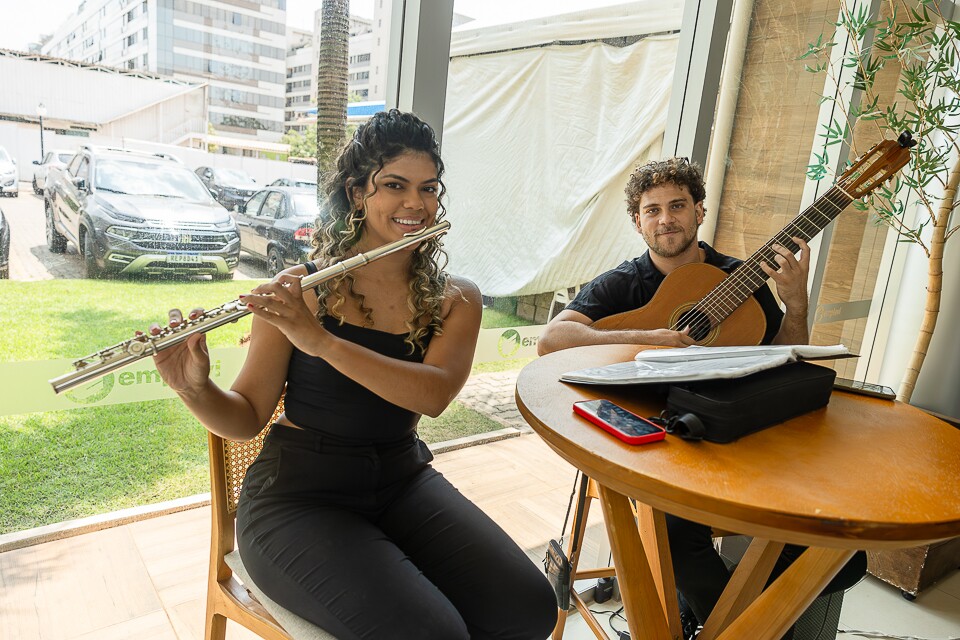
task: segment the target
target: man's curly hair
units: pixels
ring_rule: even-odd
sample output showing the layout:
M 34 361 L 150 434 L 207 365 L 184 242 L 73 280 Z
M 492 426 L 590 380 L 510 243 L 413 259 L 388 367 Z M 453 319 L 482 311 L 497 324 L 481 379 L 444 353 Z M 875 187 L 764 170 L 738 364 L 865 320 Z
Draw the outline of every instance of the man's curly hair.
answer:
M 638 167 L 631 175 L 625 190 L 628 213 L 632 221 L 639 210 L 640 200 L 643 194 L 653 188 L 669 182 L 681 187 L 687 187 L 695 203 L 702 202 L 705 198 L 705 188 L 701 168 L 695 163 L 691 163 L 685 158 L 672 157 L 665 160 L 654 160 Z

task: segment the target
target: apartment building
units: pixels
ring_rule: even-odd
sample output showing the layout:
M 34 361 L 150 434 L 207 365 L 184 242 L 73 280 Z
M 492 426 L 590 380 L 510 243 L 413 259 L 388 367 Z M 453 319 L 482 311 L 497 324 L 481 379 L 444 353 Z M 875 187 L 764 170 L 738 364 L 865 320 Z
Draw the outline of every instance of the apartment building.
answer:
M 269 142 L 279 141 L 283 133 L 286 78 L 287 38 L 285 0 L 261 0 L 255 3 L 242 0 L 85 0 L 42 46 L 42 53 L 49 56 L 131 70 L 141 70 L 191 81 L 202 80 L 209 84 L 209 121 L 219 134 Z
M 374 29 L 374 21 L 369 19 L 351 17 L 348 68 L 348 94 L 355 99 L 366 101 L 371 99 L 371 87 L 370 83 L 373 43 L 375 37 L 385 37 L 389 34 L 388 30 Z
M 392 4 L 384 0 L 375 0 L 373 6 L 374 12 L 373 19 L 351 15 L 349 24 L 348 71 L 348 94 L 353 102 L 373 103 L 370 105 L 359 105 L 356 118 L 363 119 L 382 107 L 386 97 L 386 84 Z M 309 124 L 315 121 L 316 109 L 316 96 L 317 54 L 321 30 L 321 10 L 316 10 L 314 18 L 312 43 L 304 44 L 303 32 L 290 29 L 288 40 L 284 130 L 304 131 Z M 454 13 L 453 27 L 472 21 L 470 17 Z
M 284 131 L 292 130 L 303 132 L 307 125 L 304 118 L 304 113 L 315 100 L 315 69 L 313 39 L 313 32 L 291 28 L 288 31 L 288 43 L 286 65 Z
M 317 53 L 319 49 L 321 28 L 321 10 L 316 10 L 314 17 L 313 31 L 309 32 L 288 28 L 288 46 L 286 64 L 286 82 L 284 130 L 304 131 L 309 124 L 315 121 L 317 61 Z M 349 20 L 348 71 L 348 95 L 355 100 L 370 100 L 370 71 L 373 37 L 372 19 L 351 15 Z

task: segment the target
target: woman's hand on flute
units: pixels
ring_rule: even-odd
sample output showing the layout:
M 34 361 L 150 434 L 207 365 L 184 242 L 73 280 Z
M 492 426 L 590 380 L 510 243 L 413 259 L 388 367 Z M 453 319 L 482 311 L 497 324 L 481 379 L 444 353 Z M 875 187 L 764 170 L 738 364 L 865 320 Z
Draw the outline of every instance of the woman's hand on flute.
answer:
M 308 354 L 322 357 L 326 345 L 332 338 L 315 315 L 304 302 L 300 276 L 282 273 L 271 282 L 258 286 L 248 294 L 239 296 L 240 301 L 250 312 L 279 329 L 296 348 Z
M 186 341 L 163 350 L 154 357 L 154 362 L 160 375 L 171 389 L 181 396 L 197 395 L 205 388 L 210 372 L 210 360 L 204 333 L 198 333 L 188 337 Z M 183 321 L 182 312 L 178 309 L 169 310 L 169 328 L 177 328 Z M 148 328 L 151 335 L 158 335 L 162 330 L 157 322 Z M 203 314 L 203 308 L 195 308 L 190 313 L 189 318 L 193 319 Z

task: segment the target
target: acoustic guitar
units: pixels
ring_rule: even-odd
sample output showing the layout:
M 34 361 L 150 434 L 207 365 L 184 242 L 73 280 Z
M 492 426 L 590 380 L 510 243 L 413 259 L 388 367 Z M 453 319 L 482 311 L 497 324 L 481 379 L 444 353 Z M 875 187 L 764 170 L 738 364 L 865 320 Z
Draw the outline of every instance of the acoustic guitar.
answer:
M 641 308 L 609 316 L 592 323 L 593 327 L 606 330 L 627 329 L 648 330 L 666 328 L 678 331 L 690 326 L 690 334 L 699 344 L 711 346 L 758 345 L 766 331 L 766 320 L 760 305 L 752 295 L 769 279 L 760 266 L 765 260 L 773 269 L 779 269 L 772 246 L 778 244 L 796 253 L 800 247 L 790 238 L 798 237 L 808 241 L 818 234 L 855 200 L 868 194 L 906 165 L 909 159 L 909 149 L 917 144 L 909 132 L 905 132 L 896 140 L 883 140 L 854 161 L 833 186 L 740 265 L 729 274 L 714 266 L 703 263 L 687 263 L 668 274 L 651 300 Z

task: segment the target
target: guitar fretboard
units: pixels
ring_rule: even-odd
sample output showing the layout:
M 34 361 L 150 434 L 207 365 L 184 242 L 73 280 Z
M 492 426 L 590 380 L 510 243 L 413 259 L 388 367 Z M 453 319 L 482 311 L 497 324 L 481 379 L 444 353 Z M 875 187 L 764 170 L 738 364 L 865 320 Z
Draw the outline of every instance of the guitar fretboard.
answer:
M 835 185 L 797 216 L 772 238 L 747 259 L 698 303 L 692 308 L 700 322 L 709 321 L 710 327 L 715 327 L 728 317 L 769 278 L 760 266 L 764 261 L 775 270 L 780 269 L 775 259 L 779 254 L 771 248 L 777 243 L 795 254 L 800 248 L 791 238 L 796 237 L 808 241 L 817 235 L 853 201 L 839 186 Z M 681 331 L 689 321 L 685 319 L 670 328 Z M 698 327 L 692 326 L 695 334 Z

